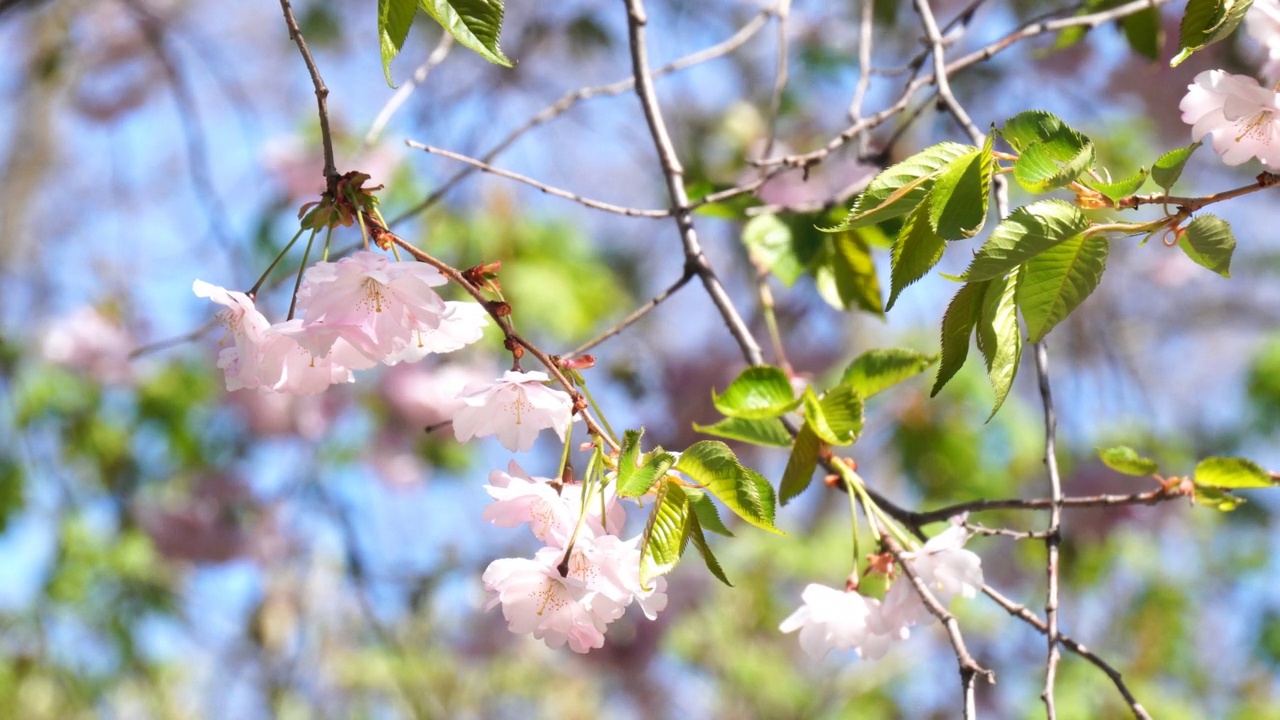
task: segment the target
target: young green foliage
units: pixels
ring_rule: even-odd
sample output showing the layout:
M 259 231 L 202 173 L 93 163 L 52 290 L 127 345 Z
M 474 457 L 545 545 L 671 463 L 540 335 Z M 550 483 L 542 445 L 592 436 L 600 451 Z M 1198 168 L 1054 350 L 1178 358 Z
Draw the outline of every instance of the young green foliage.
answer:
M 712 393 L 713 402 L 717 410 L 727 417 L 747 419 L 760 419 L 775 418 L 796 408 L 799 404 L 787 373 L 779 368 L 771 366 L 755 366 L 744 369 L 722 394 Z
M 1274 486 L 1276 482 L 1269 473 L 1250 460 L 1237 457 L 1211 457 L 1201 460 L 1196 466 L 1193 478 L 1196 485 L 1224 489 L 1266 488 Z
M 1104 271 L 1110 245 L 1106 238 L 1077 235 L 1031 258 L 1023 267 L 1017 297 L 1017 303 L 1027 326 L 1029 340 L 1034 343 L 1043 339 L 1049 331 L 1079 306 L 1096 288 Z
M 499 42 L 504 13 L 503 0 L 379 0 L 377 21 L 383 69 L 388 85 L 394 87 L 390 72 L 390 62 L 401 50 L 415 16 L 416 8 L 420 7 L 462 45 L 474 51 L 489 62 L 511 68 L 513 63 L 500 51 Z
M 1047 136 L 1028 143 L 1022 150 L 1014 166 L 1014 177 L 1025 190 L 1034 193 L 1043 193 L 1066 185 L 1077 179 L 1094 162 L 1095 154 L 1092 142 L 1085 136 L 1063 125 Z
M 1201 146 L 1202 142 L 1196 142 L 1186 147 L 1174 149 L 1163 154 L 1153 165 L 1151 172 L 1151 179 L 1167 193 L 1178 180 L 1187 162 L 1195 151 Z
M 729 417 L 721 420 L 711 425 L 693 424 L 693 429 L 698 432 L 723 438 L 745 442 L 756 445 L 778 447 L 790 447 L 792 439 L 781 420 L 776 418 L 756 419 L 749 419 Z
M 733 587 L 718 560 L 712 552 L 707 542 L 701 526 L 699 516 L 695 514 L 688 517 L 689 532 L 688 536 L 695 548 L 703 559 L 704 563 L 711 574 L 727 586 Z
M 1180 51 L 1170 62 L 1170 67 L 1175 67 L 1196 52 L 1229 36 L 1241 22 L 1252 4 L 1252 0 L 1188 0 L 1187 7 L 1180 26 L 1179 47 Z
M 670 572 L 677 564 L 684 550 L 690 534 L 690 507 L 682 486 L 669 479 L 664 479 L 658 487 L 655 502 L 644 529 L 641 540 L 640 582 L 646 587 L 653 578 Z
M 989 190 L 994 166 L 992 154 L 993 135 L 989 135 L 982 149 L 969 152 L 950 162 L 938 176 L 929 195 L 928 215 L 930 227 L 945 239 L 957 240 L 974 236 L 985 223 L 988 207 Z
M 1120 473 L 1135 476 L 1148 476 L 1158 472 L 1158 465 L 1154 460 L 1140 456 L 1132 448 L 1125 446 L 1118 446 L 1110 448 L 1098 448 L 1097 452 L 1100 460 L 1108 467 Z
M 752 525 L 779 534 L 784 534 L 774 526 L 776 499 L 773 489 L 766 479 L 741 464 L 728 446 L 718 441 L 701 441 L 691 446 L 682 453 L 673 468 L 686 475 L 719 499 L 731 510 Z
M 811 388 L 806 388 L 803 395 L 806 423 L 821 440 L 831 445 L 845 446 L 855 442 L 863 427 L 863 402 L 861 396 L 849 385 L 841 384 L 824 393 L 820 399 Z
M 1091 224 L 1080 208 L 1061 200 L 1049 199 L 1036 202 L 1015 210 L 997 226 L 988 239 L 976 254 L 962 278 L 970 282 L 982 281 L 1002 276 L 1012 271 L 1034 256 L 1084 232 Z
M 750 219 L 743 228 L 742 238 L 753 264 L 770 272 L 789 287 L 805 273 L 804 263 L 798 258 L 795 247 L 793 234 L 790 227 L 773 214 L 763 214 Z
M 1112 203 L 1116 203 L 1122 198 L 1136 194 L 1145 183 L 1149 175 L 1149 170 L 1142 168 L 1133 175 L 1127 178 L 1111 182 L 1105 182 L 1091 179 L 1088 175 L 1081 176 L 1080 180 L 1082 184 L 1109 199 Z
M 1189 258 L 1198 264 L 1224 277 L 1230 278 L 1230 265 L 1236 242 L 1229 225 L 1226 221 L 1214 215 L 1206 213 L 1195 217 L 1186 227 L 1178 242 L 1179 246 Z
M 784 505 L 807 489 L 811 482 L 816 469 L 821 440 L 806 422 L 795 437 L 793 449 L 785 469 L 779 490 L 779 502 Z
M 1193 499 L 1195 503 L 1216 509 L 1222 512 L 1230 512 L 1246 502 L 1245 499 L 1225 491 L 1212 487 L 1196 485 L 1194 489 Z
M 930 394 L 935 397 L 938 393 L 963 365 L 967 357 L 972 335 L 981 313 L 984 295 L 992 281 L 966 283 L 956 294 L 945 312 L 941 327 L 941 342 L 940 363 L 935 382 Z
M 946 245 L 944 238 L 937 233 L 929 221 L 932 202 L 928 196 L 909 214 L 898 235 L 891 253 L 891 291 L 885 311 L 892 308 L 901 292 L 907 287 L 925 276 L 942 258 Z
M 938 359 L 936 355 L 927 355 L 908 349 L 896 348 L 873 349 L 864 353 L 849 364 L 842 375 L 840 384 L 848 386 L 855 390 L 865 399 L 919 374 Z
M 883 315 L 883 305 L 880 286 L 869 244 L 863 236 L 864 229 L 838 231 L 818 253 L 810 268 L 820 295 L 833 307 L 840 310 L 860 309 L 878 315 Z
M 909 212 L 924 199 L 937 177 L 952 160 L 978 149 L 972 146 L 951 142 L 945 142 L 930 147 L 881 172 L 857 199 L 844 221 L 828 231 L 834 231 L 857 228 L 877 223 Z
M 664 477 L 674 464 L 676 458 L 659 447 L 648 453 L 641 453 L 640 441 L 643 434 L 642 430 L 627 430 L 624 434 L 624 439 L 618 461 L 616 485 L 616 490 L 619 495 L 625 497 L 638 497 L 647 493 L 655 483 Z
M 1019 366 L 1023 344 L 1023 338 L 1017 319 L 1016 295 L 1021 272 L 1013 272 L 1006 278 L 990 280 L 991 284 L 985 292 L 977 324 L 977 344 L 984 358 L 989 378 L 996 395 L 995 402 L 987 421 L 999 410 L 1008 395 Z

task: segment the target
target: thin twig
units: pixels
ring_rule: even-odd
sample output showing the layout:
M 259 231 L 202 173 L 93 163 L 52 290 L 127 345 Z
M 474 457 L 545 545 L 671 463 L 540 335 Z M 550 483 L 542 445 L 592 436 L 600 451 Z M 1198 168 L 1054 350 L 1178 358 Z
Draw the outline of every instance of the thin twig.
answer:
M 775 79 L 770 104 L 766 142 L 760 157 L 770 157 L 776 141 L 777 127 L 783 96 L 788 80 L 788 24 L 791 0 L 779 0 L 776 10 L 777 26 L 777 50 Z
M 1021 531 L 1005 528 L 995 528 L 987 527 L 979 523 L 973 523 L 965 522 L 964 527 L 974 534 L 984 536 L 996 536 L 1007 537 L 1018 540 L 1043 539 L 1047 537 L 1047 533 L 1043 531 Z
M 863 105 L 872 77 L 872 63 L 874 19 L 874 0 L 861 0 L 858 56 L 859 76 L 848 112 L 849 121 L 856 123 L 862 119 Z M 870 140 L 864 135 L 859 138 L 858 151 L 860 155 L 865 154 Z
M 964 502 L 929 511 L 911 513 L 909 523 L 923 525 L 944 520 L 963 513 L 1002 510 L 1038 511 L 1048 509 L 1055 504 L 1052 498 L 1015 499 L 986 499 Z M 1061 500 L 1062 507 L 1085 508 L 1114 507 L 1136 505 L 1152 505 L 1186 496 L 1176 490 L 1160 488 L 1154 491 L 1122 495 L 1109 494 L 1089 496 L 1065 497 Z
M 483 161 L 464 155 L 411 140 L 405 140 L 407 146 L 466 164 L 487 173 L 513 180 L 533 187 L 544 193 L 572 201 L 589 208 L 630 217 L 664 218 L 673 215 L 670 210 L 633 208 L 594 200 L 560 188 L 554 187 L 520 174 L 494 167 Z
M 1124 682 L 1120 672 L 1081 643 L 1062 633 L 1057 633 L 1058 641 L 1070 651 L 1083 658 L 1106 673 L 1122 696 L 1137 720 L 1151 720 L 1151 717 Z M 1048 634 L 1048 625 L 1026 607 L 1007 598 L 989 585 L 984 585 L 981 591 L 1012 615 L 1024 621 L 1043 634 Z
M 902 548 L 889 532 L 884 532 L 882 536 L 882 541 L 903 573 L 904 579 L 910 581 L 928 611 L 942 623 L 946 631 L 958 663 L 964 697 L 964 719 L 971 720 L 976 717 L 975 682 L 977 676 L 982 675 L 990 685 L 995 683 L 995 673 L 979 665 L 969 652 L 963 639 L 957 619 L 933 596 L 930 590 L 904 559 Z
M 1056 709 L 1054 695 L 1057 665 L 1060 657 L 1058 648 L 1059 626 L 1058 608 L 1059 602 L 1059 570 L 1063 498 L 1059 470 L 1056 457 L 1056 415 L 1049 382 L 1049 362 L 1045 343 L 1035 343 L 1034 350 L 1039 390 L 1042 402 L 1045 430 L 1045 447 L 1044 458 L 1050 486 L 1051 500 L 1047 533 L 1045 540 L 1047 555 L 1046 565 L 1047 587 L 1045 614 L 1046 621 L 1047 649 L 1045 681 L 1042 696 L 1048 720 L 1056 720 Z
M 619 334 L 628 327 L 639 320 L 688 283 L 697 274 L 687 267 L 680 277 L 671 285 L 653 297 L 622 320 L 596 337 L 571 351 L 563 357 L 568 358 L 575 357 L 592 349 L 607 340 Z
M 523 124 L 512 131 L 478 159 L 490 164 L 503 152 L 528 132 L 568 111 L 578 103 L 592 98 L 618 95 L 633 89 L 635 81 L 633 76 L 609 84 L 578 89 L 563 96 L 555 102 L 539 111 Z M 667 75 L 725 56 L 742 46 L 765 26 L 775 10 L 771 7 L 763 9 L 734 34 L 721 42 L 675 60 L 652 73 L 654 78 Z M 450 177 L 422 201 L 389 221 L 389 225 L 393 227 L 431 207 L 460 182 L 478 170 L 476 166 L 469 166 Z
M 409 80 L 405 81 L 388 100 L 372 122 L 369 130 L 362 142 L 362 149 L 374 144 L 392 117 L 418 87 L 425 83 L 432 70 L 446 59 L 453 44 L 453 37 L 449 32 L 444 32 L 436 46 L 423 64 L 416 68 Z
M 336 188 L 339 177 L 336 167 L 332 137 L 327 107 L 327 98 L 329 91 L 321 76 L 296 20 L 289 0 L 279 0 L 290 36 L 298 47 L 309 72 L 314 88 L 317 101 L 319 122 L 323 149 L 324 161 L 323 173 L 325 177 L 328 191 L 332 194 L 336 193 Z
M 630 47 L 635 86 L 662 168 L 672 203 L 672 211 L 679 229 L 687 264 L 698 276 L 748 363 L 752 365 L 765 364 L 761 349 L 722 285 L 702 249 L 693 222 L 689 201 L 684 184 L 684 172 L 677 155 L 656 97 L 652 74 L 649 69 L 645 31 L 647 16 L 642 0 L 626 0 Z
M 130 361 L 146 355 L 180 345 L 198 340 L 218 325 L 220 321 L 215 318 L 205 323 L 194 330 L 180 335 L 141 345 L 133 349 L 127 356 Z
M 944 104 L 948 111 L 968 134 L 975 144 L 985 141 L 985 136 L 976 126 L 963 107 L 955 98 L 950 87 L 946 62 L 944 41 L 928 0 L 914 0 L 914 5 L 919 15 L 928 41 L 931 47 L 934 66 L 934 76 L 940 102 Z

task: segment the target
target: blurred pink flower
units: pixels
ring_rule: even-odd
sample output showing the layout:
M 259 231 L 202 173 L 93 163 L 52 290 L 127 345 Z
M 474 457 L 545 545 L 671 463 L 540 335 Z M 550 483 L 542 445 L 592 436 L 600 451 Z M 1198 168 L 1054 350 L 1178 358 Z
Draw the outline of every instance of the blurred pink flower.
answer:
M 526 451 L 531 449 L 540 430 L 544 428 L 553 428 L 562 441 L 572 418 L 572 401 L 567 393 L 547 387 L 544 383 L 550 379 L 542 372 L 507 371 L 502 378 L 491 383 L 468 385 L 459 397 L 465 404 L 453 417 L 453 426 L 457 440 L 464 443 L 474 437 L 496 435 L 502 444 L 511 451 Z
M 1246 15 L 1244 23 L 1247 34 L 1261 45 L 1266 56 L 1262 66 L 1259 70 L 1259 75 L 1272 80 L 1280 80 L 1280 3 L 1275 0 L 1254 0 Z
M 779 630 L 785 634 L 799 630 L 799 639 L 802 649 L 814 660 L 822 659 L 832 648 L 841 651 L 853 650 L 864 659 L 877 659 L 883 656 L 894 641 L 902 636 L 878 632 L 880 607 L 879 601 L 862 595 L 855 591 L 840 590 L 819 584 L 809 584 L 802 593 L 803 605 L 780 624 Z
M 227 396 L 227 401 L 241 409 L 240 415 L 252 435 L 263 438 L 293 435 L 309 440 L 316 440 L 326 432 L 333 420 L 349 399 L 341 394 L 327 393 L 323 396 L 311 395 L 302 396 L 272 392 L 261 389 L 257 392 L 231 393 Z
M 133 338 L 121 327 L 107 318 L 95 308 L 86 306 L 51 322 L 39 339 L 39 349 L 42 356 L 50 362 L 80 371 L 104 383 L 127 383 L 133 376 L 129 355 L 135 344 Z
M 451 365 L 426 369 L 414 365 L 400 364 L 386 371 L 382 376 L 381 394 L 394 414 L 405 424 L 419 430 L 449 421 L 465 403 L 457 397 L 468 384 L 480 382 L 491 376 L 491 371 L 467 366 Z
M 260 161 L 263 167 L 277 182 L 286 196 L 292 199 L 313 199 L 326 190 L 322 159 L 318 152 L 318 142 L 309 142 L 298 136 L 286 136 L 269 139 L 260 149 Z M 353 169 L 369 174 L 372 179 L 367 185 L 385 185 L 403 157 L 403 150 L 391 144 L 374 147 L 353 158 L 339 163 L 344 170 Z
M 1254 156 L 1267 167 L 1280 167 L 1280 95 L 1270 89 L 1263 87 L 1252 77 L 1227 73 L 1221 70 L 1209 70 L 1198 74 L 1180 104 L 1183 121 L 1193 125 L 1192 140 L 1198 140 L 1210 134 L 1213 147 L 1227 165 L 1239 165 Z

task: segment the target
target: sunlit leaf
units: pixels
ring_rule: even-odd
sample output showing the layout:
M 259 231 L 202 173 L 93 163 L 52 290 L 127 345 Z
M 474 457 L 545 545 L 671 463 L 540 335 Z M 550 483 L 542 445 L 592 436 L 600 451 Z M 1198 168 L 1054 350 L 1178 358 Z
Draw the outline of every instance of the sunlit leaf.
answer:
M 941 328 L 941 342 L 940 365 L 930 396 L 935 396 L 963 365 L 967 357 L 974 328 L 978 321 L 982 307 L 984 295 L 991 281 L 975 283 L 967 283 L 956 294 L 945 312 Z
M 699 484 L 722 502 L 732 511 L 753 525 L 778 534 L 785 534 L 773 527 L 776 499 L 772 486 L 759 474 L 743 466 L 728 446 L 718 441 L 701 441 L 691 446 L 680 455 L 675 468 Z
M 377 24 L 380 41 L 381 61 L 388 86 L 395 87 L 390 72 L 391 61 L 401 50 L 413 21 L 418 5 L 417 0 L 379 0 Z
M 1017 298 L 1018 305 L 1022 312 L 1031 342 L 1039 342 L 1055 326 L 1064 319 L 1090 295 L 1097 286 L 1104 271 L 1110 243 L 1105 238 L 1080 235 L 1065 241 L 1031 258 L 1023 268 Z
M 500 50 L 499 41 L 504 15 L 503 0 L 419 0 L 420 6 L 462 45 L 474 51 L 489 62 L 511 68 L 513 64 Z
M 1252 0 L 1188 0 L 1187 7 L 1180 26 L 1179 47 L 1181 51 L 1171 60 L 1170 66 L 1175 67 L 1196 52 L 1227 37 L 1237 28 L 1252 4 Z
M 1194 472 L 1194 482 L 1198 485 L 1220 488 L 1234 489 L 1251 488 L 1265 488 L 1274 486 L 1276 482 L 1269 473 L 1250 460 L 1237 457 L 1210 457 L 1198 462 Z
M 771 366 L 754 366 L 743 370 L 722 394 L 712 393 L 714 406 L 722 414 L 730 418 L 760 419 L 777 417 L 796 408 L 799 404 L 789 378 L 784 370 Z
M 671 480 L 665 480 L 659 485 L 654 505 L 641 537 L 640 579 L 643 586 L 648 586 L 651 579 L 670 572 L 678 563 L 688 539 L 690 510 L 683 488 Z
M 978 149 L 972 146 L 951 142 L 945 142 L 930 147 L 888 168 L 874 178 L 867 188 L 857 199 L 845 220 L 832 231 L 855 228 L 880 222 L 909 212 L 924 198 L 939 173 L 954 159 Z
M 1005 400 L 1011 388 L 1019 366 L 1023 343 L 1022 335 L 1018 322 L 1016 308 L 1016 292 L 1020 273 L 1016 272 L 1006 278 L 990 280 L 991 284 L 984 294 L 976 332 L 977 344 L 985 360 L 989 379 L 996 395 L 995 404 L 988 419 L 994 416 Z
M 1090 222 L 1080 209 L 1069 203 L 1055 199 L 1048 199 L 1018 208 L 999 224 L 975 256 L 962 278 L 974 282 L 999 277 L 1013 270 L 1037 254 L 1081 233 L 1090 226 Z
M 780 420 L 776 418 L 750 419 L 729 417 L 721 420 L 711 425 L 693 424 L 693 429 L 698 432 L 728 439 L 741 441 L 763 446 L 786 447 L 791 446 L 792 438 Z
M 909 215 L 899 233 L 891 254 L 891 291 L 886 310 L 891 309 L 902 290 L 925 276 L 941 260 L 947 243 L 933 228 L 928 220 L 931 206 L 931 200 L 927 196 Z
M 754 217 L 744 225 L 742 239 L 754 264 L 768 270 L 786 285 L 791 286 L 804 272 L 804 265 L 799 260 L 795 251 L 793 234 L 789 226 L 772 214 L 764 214 Z
M 847 366 L 840 381 L 841 385 L 847 385 L 855 390 L 864 398 L 868 398 L 918 374 L 937 360 L 937 356 L 924 354 L 910 349 L 894 348 L 886 348 L 866 351 Z
M 1229 224 L 1224 220 L 1211 214 L 1206 213 L 1197 216 L 1188 223 L 1178 243 L 1187 256 L 1200 265 L 1224 277 L 1230 277 L 1230 265 L 1236 242 Z
M 810 484 L 817 465 L 820 440 L 806 422 L 801 428 L 795 439 L 793 449 L 786 466 L 779 490 L 779 500 L 784 505 L 792 499 L 802 493 Z
M 1139 476 L 1147 476 L 1158 472 L 1158 465 L 1154 460 L 1140 456 L 1135 450 L 1126 446 L 1119 446 L 1105 449 L 1097 449 L 1098 456 L 1109 468 L 1128 475 Z
M 697 515 L 693 515 L 688 518 L 688 536 L 702 558 L 709 572 L 727 586 L 734 587 L 728 579 L 718 560 L 714 555 L 708 545 Z
M 1201 146 L 1202 142 L 1195 142 L 1188 146 L 1171 150 L 1162 155 L 1153 165 L 1151 172 L 1151 179 L 1168 192 L 1180 177 L 1185 165 L 1193 153 Z
M 989 190 L 993 170 L 992 147 L 993 136 L 988 136 L 982 150 L 968 153 L 950 162 L 938 176 L 930 193 L 929 220 L 931 228 L 945 239 L 959 239 L 971 237 L 977 233 L 985 223 L 988 207 Z

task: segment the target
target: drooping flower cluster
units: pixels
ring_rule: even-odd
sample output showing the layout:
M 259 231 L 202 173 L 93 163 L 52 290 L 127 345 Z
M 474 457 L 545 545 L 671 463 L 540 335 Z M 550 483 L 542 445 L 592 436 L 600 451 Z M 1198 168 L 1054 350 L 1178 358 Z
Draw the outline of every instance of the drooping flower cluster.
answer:
M 476 303 L 445 302 L 432 288 L 447 281 L 435 268 L 420 263 L 394 262 L 379 253 L 364 251 L 334 262 L 320 262 L 308 269 L 298 292 L 298 318 L 271 325 L 247 295 L 198 280 L 193 284 L 194 293 L 226 307 L 218 315 L 233 342 L 220 351 L 218 366 L 224 370 L 228 390 L 257 388 L 299 394 L 314 394 L 334 384 L 353 382 L 353 370 L 420 360 L 427 354 L 451 352 L 479 339 L 487 322 L 485 311 Z
M 1221 70 L 1209 70 L 1198 74 L 1180 104 L 1183 121 L 1192 125 L 1192 140 L 1198 140 L 1208 135 L 1215 151 L 1227 165 L 1240 165 L 1254 156 L 1268 168 L 1280 168 L 1280 94 L 1261 85 L 1252 77 L 1227 73 Z
M 936 619 L 928 610 L 912 582 L 903 575 L 894 582 L 883 601 L 861 595 L 855 589 L 841 590 L 817 584 L 808 585 L 802 595 L 803 605 L 780 624 L 779 628 L 784 634 L 800 630 L 799 639 L 802 647 L 811 658 L 820 659 L 832 649 L 855 652 L 864 659 L 877 659 L 883 656 L 895 641 L 910 637 L 910 627 Z M 974 553 L 962 548 L 969 536 L 963 526 L 956 524 L 929 540 L 919 550 L 902 553 L 902 558 L 939 603 L 946 607 L 956 595 L 973 598 L 984 583 L 980 558 Z
M 632 601 L 639 605 L 649 620 L 666 607 L 665 578 L 657 577 L 647 589 L 640 581 L 639 536 L 623 541 L 617 534 L 625 520 L 625 511 L 610 489 L 585 488 L 579 484 L 554 482 L 550 479 L 529 477 L 513 460 L 507 472 L 493 471 L 486 489 L 495 502 L 484 511 L 483 518 L 503 528 L 527 524 L 536 538 L 547 544 L 530 558 L 504 558 L 493 561 L 482 575 L 488 598 L 486 611 L 500 605 L 511 632 L 531 634 L 555 649 L 567 644 L 575 652 L 584 653 L 603 646 L 607 625 L 620 618 Z

